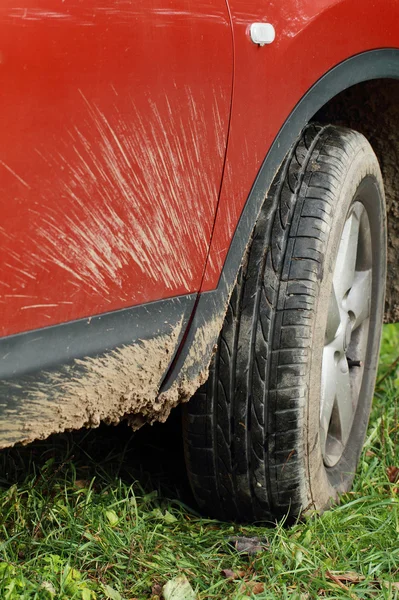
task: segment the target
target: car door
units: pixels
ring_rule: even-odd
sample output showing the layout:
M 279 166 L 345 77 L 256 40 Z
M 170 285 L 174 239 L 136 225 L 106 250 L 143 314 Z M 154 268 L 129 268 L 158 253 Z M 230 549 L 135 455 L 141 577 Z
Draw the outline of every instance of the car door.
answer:
M 81 1 L 45 0 L 41 2 L 5 0 L 0 7 L 0 212 L 0 296 L 1 308 L 0 335 L 4 336 L 199 290 L 207 255 L 222 175 L 230 109 L 233 65 L 231 32 L 225 0 L 89 0 Z

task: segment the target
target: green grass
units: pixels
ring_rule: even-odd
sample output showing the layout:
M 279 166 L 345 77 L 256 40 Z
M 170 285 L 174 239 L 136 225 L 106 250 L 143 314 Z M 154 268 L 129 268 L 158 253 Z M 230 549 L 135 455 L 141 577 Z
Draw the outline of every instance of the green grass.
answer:
M 399 352 L 399 326 L 385 326 L 379 377 L 367 440 L 352 492 L 343 498 L 341 504 L 321 517 L 313 517 L 288 528 L 281 525 L 274 527 L 241 526 L 204 519 L 198 515 L 185 478 L 180 436 L 176 418 L 165 425 L 144 429 L 133 437 L 125 425 L 56 436 L 46 441 L 0 452 L 0 599 L 127 599 L 159 599 L 155 592 L 170 579 L 184 573 L 201 600 L 207 598 L 241 600 L 251 597 L 249 581 L 264 583 L 264 592 L 251 596 L 260 600 L 272 598 L 399 598 L 399 566 L 399 486 L 388 481 L 387 468 L 399 465 L 397 402 L 399 378 L 399 366 L 393 364 Z M 235 535 L 259 536 L 265 543 L 264 551 L 252 557 L 240 556 L 228 540 Z M 236 577 L 228 580 L 222 573 L 223 568 L 235 571 Z M 353 583 L 341 575 L 349 572 L 358 574 Z

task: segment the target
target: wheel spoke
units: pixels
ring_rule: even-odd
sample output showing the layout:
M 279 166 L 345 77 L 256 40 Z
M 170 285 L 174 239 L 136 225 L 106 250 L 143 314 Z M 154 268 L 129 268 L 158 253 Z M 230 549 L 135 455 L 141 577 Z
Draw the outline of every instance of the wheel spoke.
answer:
M 364 271 L 356 271 L 352 287 L 345 301 L 345 308 L 348 312 L 352 313 L 354 318 L 353 325 L 353 329 L 356 329 L 363 321 L 369 317 L 370 313 L 371 289 L 372 276 L 371 269 Z
M 340 313 L 338 302 L 335 290 L 333 285 L 329 304 L 327 322 L 325 338 L 325 343 L 328 344 L 332 342 L 335 339 L 338 328 L 341 322 L 341 318 Z
M 340 426 L 340 440 L 343 448 L 344 447 L 348 439 L 352 425 L 353 416 L 353 412 L 351 388 L 349 370 L 346 358 L 345 358 L 339 363 L 336 371 L 337 375 L 336 394 L 337 408 Z
M 359 236 L 360 216 L 360 211 L 354 210 L 346 222 L 340 243 L 333 279 L 333 283 L 339 306 L 345 295 L 352 286 L 355 276 L 356 261 Z
M 323 352 L 322 367 L 321 405 L 320 410 L 320 417 L 321 447 L 324 456 L 328 432 L 332 413 L 336 396 L 337 366 L 335 360 L 335 349 L 330 345 L 325 347 Z
M 352 205 L 345 223 L 339 244 L 333 275 L 331 292 L 328 308 L 322 361 L 320 413 L 320 442 L 324 464 L 328 467 L 336 466 L 341 458 L 349 439 L 361 388 L 368 333 L 367 321 L 371 311 L 372 262 L 371 235 L 368 215 L 362 201 L 355 201 Z M 363 322 L 365 327 L 359 327 Z

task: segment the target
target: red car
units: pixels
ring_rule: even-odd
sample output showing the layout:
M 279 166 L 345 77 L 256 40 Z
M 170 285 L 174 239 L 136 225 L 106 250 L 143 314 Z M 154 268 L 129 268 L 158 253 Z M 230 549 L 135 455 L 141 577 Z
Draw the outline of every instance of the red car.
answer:
M 167 418 L 171 408 L 193 396 L 183 411 L 187 468 L 196 499 L 205 511 L 221 518 L 263 520 L 324 509 L 350 487 L 364 439 L 373 392 L 382 320 L 399 319 L 398 237 L 399 221 L 399 2 L 364 0 L 114 0 L 41 0 L 4 0 L 0 6 L 1 238 L 0 448 L 45 437 L 54 432 L 129 419 L 133 427 Z

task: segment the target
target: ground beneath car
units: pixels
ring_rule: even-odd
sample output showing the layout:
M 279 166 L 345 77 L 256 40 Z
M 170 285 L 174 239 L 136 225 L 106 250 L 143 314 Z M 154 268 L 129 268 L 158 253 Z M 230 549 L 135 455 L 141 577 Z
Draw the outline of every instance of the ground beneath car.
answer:
M 54 436 L 47 440 L 0 452 L 0 597 L 12 600 L 63 598 L 85 600 L 104 599 L 159 599 L 165 584 L 178 576 L 185 576 L 196 599 L 237 600 L 283 598 L 396 598 L 399 593 L 399 549 L 397 544 L 399 516 L 399 459 L 397 411 L 399 378 L 399 326 L 386 326 L 377 392 L 366 444 L 353 491 L 344 498 L 340 506 L 318 518 L 286 528 L 282 525 L 243 526 L 206 519 L 198 514 L 186 480 L 177 412 L 165 425 L 145 427 L 134 435 L 126 424 Z M 248 545 L 242 544 L 242 536 L 256 539 Z M 172 600 L 170 583 L 165 597 Z

